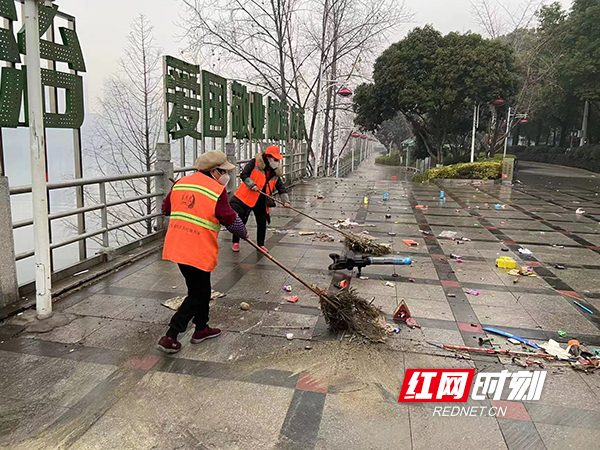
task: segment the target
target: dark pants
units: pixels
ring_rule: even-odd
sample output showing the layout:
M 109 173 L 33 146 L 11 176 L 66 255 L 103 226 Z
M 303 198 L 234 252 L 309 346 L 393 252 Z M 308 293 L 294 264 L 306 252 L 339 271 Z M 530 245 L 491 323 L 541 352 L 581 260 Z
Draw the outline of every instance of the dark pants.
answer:
M 266 207 L 264 198 L 261 194 L 255 206 L 251 208 L 246 205 L 236 197 L 233 197 L 230 203 L 231 206 L 236 212 L 245 225 L 247 223 L 251 212 L 253 212 L 257 223 L 257 244 L 260 246 L 264 246 L 266 234 L 268 215 L 266 211 Z M 232 240 L 233 243 L 239 243 L 240 238 L 234 236 Z
M 185 279 L 188 291 L 188 295 L 178 310 L 173 316 L 170 322 L 169 336 L 178 333 L 183 333 L 187 328 L 189 321 L 192 320 L 198 330 L 206 329 L 209 318 L 209 304 L 211 297 L 211 293 L 210 272 L 206 272 L 191 266 L 179 264 L 179 268 Z

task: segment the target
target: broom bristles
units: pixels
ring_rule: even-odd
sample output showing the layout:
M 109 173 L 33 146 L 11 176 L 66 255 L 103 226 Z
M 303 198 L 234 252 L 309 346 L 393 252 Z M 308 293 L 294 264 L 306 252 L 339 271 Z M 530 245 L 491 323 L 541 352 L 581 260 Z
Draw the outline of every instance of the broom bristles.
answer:
M 353 233 L 345 237 L 345 244 L 351 251 L 368 254 L 376 256 L 383 256 L 391 253 L 392 250 L 390 245 L 378 243 L 371 237 L 364 235 L 358 235 Z
M 386 334 L 385 322 L 381 311 L 366 300 L 357 295 L 354 290 L 348 290 L 344 289 L 336 294 L 328 293 L 321 293 L 320 298 L 321 310 L 330 329 L 335 332 L 346 331 L 353 334 L 357 334 L 375 342 L 381 342 L 385 340 Z

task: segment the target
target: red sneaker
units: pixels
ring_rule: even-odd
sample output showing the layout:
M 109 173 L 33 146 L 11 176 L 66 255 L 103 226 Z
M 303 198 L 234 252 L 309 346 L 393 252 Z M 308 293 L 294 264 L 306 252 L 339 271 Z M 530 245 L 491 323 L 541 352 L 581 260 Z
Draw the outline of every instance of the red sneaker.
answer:
M 260 249 L 267 253 L 269 253 L 269 249 L 268 251 L 267 247 L 263 246 L 260 246 Z
M 180 342 L 168 336 L 163 336 L 159 341 L 157 345 L 157 349 L 165 353 L 171 354 L 176 353 L 180 350 L 182 346 Z
M 232 246 L 232 251 L 237 252 L 241 251 L 240 250 L 240 244 L 238 243 L 233 243 Z
M 196 330 L 193 335 L 191 339 L 191 344 L 196 344 L 201 342 L 207 339 L 214 338 L 220 335 L 222 330 L 208 327 L 202 330 Z

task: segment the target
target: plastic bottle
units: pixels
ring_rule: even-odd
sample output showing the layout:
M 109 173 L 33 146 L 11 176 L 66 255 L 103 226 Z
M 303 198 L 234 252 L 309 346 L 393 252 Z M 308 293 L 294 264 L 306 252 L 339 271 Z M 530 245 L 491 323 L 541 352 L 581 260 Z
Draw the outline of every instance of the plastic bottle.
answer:
M 364 198 L 364 205 L 368 205 L 369 201 L 368 197 L 366 195 Z
M 440 193 L 440 199 L 444 199 L 445 198 L 445 194 L 443 190 L 441 190 Z
M 384 202 L 387 201 L 388 197 L 388 193 L 386 192 L 384 193 L 383 194 L 383 199 L 382 199 Z

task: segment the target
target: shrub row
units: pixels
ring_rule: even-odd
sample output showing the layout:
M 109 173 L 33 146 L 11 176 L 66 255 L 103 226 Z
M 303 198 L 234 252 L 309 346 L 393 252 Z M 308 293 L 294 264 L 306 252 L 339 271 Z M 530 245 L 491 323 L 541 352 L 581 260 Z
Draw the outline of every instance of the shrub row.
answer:
M 378 164 L 397 166 L 401 165 L 400 157 L 400 153 L 397 151 L 392 151 L 390 155 L 388 156 L 377 156 L 375 162 Z
M 430 169 L 424 173 L 414 177 L 412 181 L 421 182 L 433 179 L 481 179 L 485 180 L 492 179 L 501 179 L 502 164 L 501 160 L 487 160 L 470 163 L 463 163 Z

